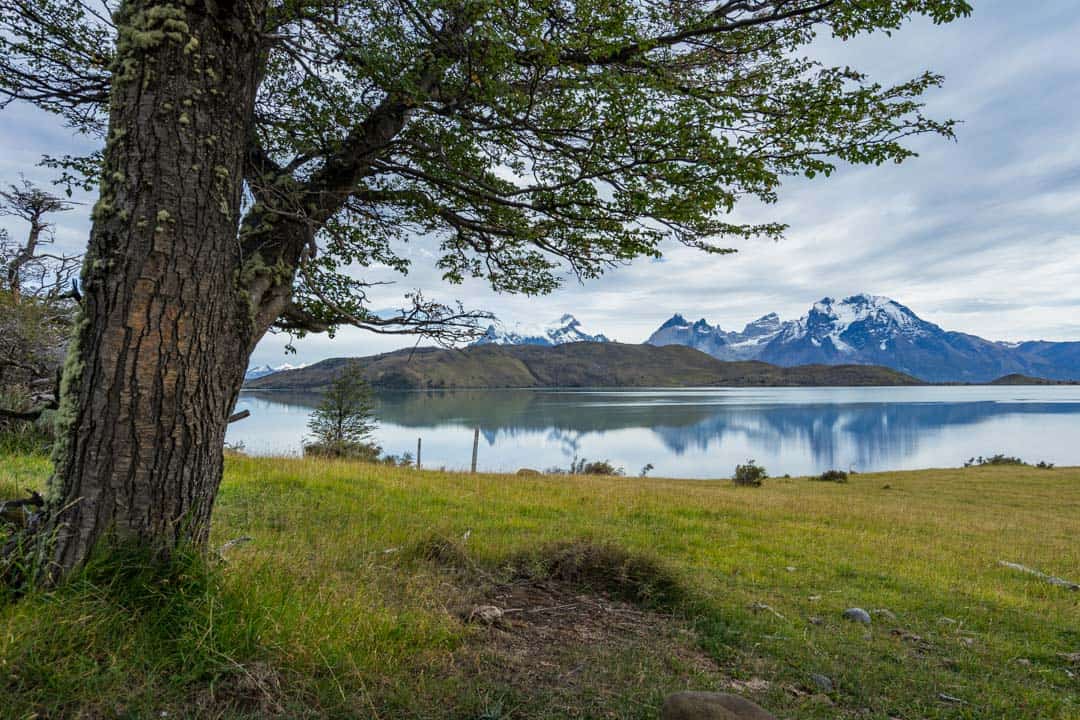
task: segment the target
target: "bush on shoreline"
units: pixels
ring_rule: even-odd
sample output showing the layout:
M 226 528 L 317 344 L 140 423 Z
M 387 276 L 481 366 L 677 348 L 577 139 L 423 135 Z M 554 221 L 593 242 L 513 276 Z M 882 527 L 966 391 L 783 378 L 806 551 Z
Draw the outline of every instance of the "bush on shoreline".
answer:
M 979 456 L 971 458 L 963 463 L 963 467 L 967 468 L 971 467 L 992 466 L 1019 466 L 1034 467 L 1040 469 L 1053 469 L 1055 464 L 1044 461 L 1040 461 L 1035 464 L 1028 463 L 1020 458 L 999 453 L 988 457 Z
M 750 486 L 757 487 L 762 485 L 762 480 L 769 478 L 765 468 L 756 464 L 756 460 L 750 459 L 745 464 L 737 465 L 732 479 L 735 484 L 741 486 Z

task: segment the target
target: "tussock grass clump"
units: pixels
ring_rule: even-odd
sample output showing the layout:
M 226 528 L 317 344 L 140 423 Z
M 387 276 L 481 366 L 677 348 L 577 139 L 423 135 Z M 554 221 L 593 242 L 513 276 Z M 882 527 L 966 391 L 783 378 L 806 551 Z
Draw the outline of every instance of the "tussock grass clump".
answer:
M 496 568 L 485 569 L 471 557 L 465 545 L 460 539 L 434 534 L 408 547 L 402 554 L 404 560 L 428 562 L 446 568 L 475 573 L 486 580 L 507 579 L 514 581 L 547 582 L 552 581 L 572 586 L 584 592 L 604 594 L 612 598 L 648 607 L 669 607 L 686 598 L 684 586 L 674 571 L 657 558 L 643 553 L 630 551 L 614 543 L 589 540 L 561 541 L 544 545 L 533 551 L 515 554 Z
M 810 478 L 814 480 L 822 482 L 847 483 L 848 479 L 848 473 L 844 471 L 832 469 L 824 472 L 821 475 Z
M 458 539 L 439 534 L 433 534 L 405 548 L 403 556 L 406 560 L 423 561 L 450 568 L 459 569 L 472 568 L 474 565 L 463 542 Z
M 266 628 L 259 614 L 247 612 L 243 597 L 223 584 L 220 569 L 194 549 L 179 551 L 165 563 L 140 548 L 129 545 L 102 545 L 81 571 L 54 590 L 35 590 L 9 605 L 5 618 L 10 628 L 30 623 L 34 633 L 10 633 L 1 644 L 6 667 L 6 694 L 19 700 L 20 709 L 36 708 L 45 717 L 114 717 L 119 706 L 150 708 L 183 697 L 213 716 L 236 716 L 259 711 L 271 700 L 259 689 L 233 693 L 228 688 L 244 689 L 250 682 L 250 667 L 262 653 L 259 638 Z M 126 688 L 125 697 L 111 695 L 119 685 Z M 204 695 L 207 687 L 220 688 L 215 697 Z
M 512 559 L 511 566 L 517 578 L 533 580 L 554 580 L 575 586 L 589 592 L 602 593 L 614 598 L 648 607 L 670 607 L 685 599 L 687 595 L 683 584 L 675 572 L 657 558 L 638 552 L 632 552 L 615 544 L 585 540 L 552 543 Z

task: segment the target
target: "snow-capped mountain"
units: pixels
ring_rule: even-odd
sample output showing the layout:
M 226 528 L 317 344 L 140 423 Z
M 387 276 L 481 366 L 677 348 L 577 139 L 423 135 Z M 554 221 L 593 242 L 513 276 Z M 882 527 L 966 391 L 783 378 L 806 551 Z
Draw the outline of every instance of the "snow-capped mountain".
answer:
M 805 364 L 875 364 L 890 367 L 930 381 L 985 382 L 1013 372 L 1055 379 L 1080 379 L 1080 343 L 995 343 L 966 333 L 951 332 L 922 319 L 909 308 L 888 298 L 861 293 L 841 300 L 826 297 L 814 304 L 803 318 L 782 322 L 776 314 L 765 315 L 738 332 L 726 332 L 702 319 L 692 324 L 677 314 L 660 327 L 646 342 L 658 345 L 685 344 L 724 360 L 760 360 L 786 366 Z
M 250 367 L 245 374 L 245 380 L 251 380 L 259 378 L 281 371 L 297 369 L 305 367 L 307 365 L 294 365 L 287 363 L 275 367 L 268 364 Z
M 779 318 L 774 312 L 748 324 L 741 332 L 725 331 L 719 326 L 713 326 L 703 319 L 691 323 L 678 313 L 662 325 L 646 342 L 655 345 L 681 344 L 689 346 L 723 360 L 742 360 L 755 359 L 760 354 L 762 346 L 767 343 L 781 330 L 781 323 Z
M 552 346 L 575 342 L 611 342 L 604 334 L 591 335 L 582 330 L 580 322 L 571 314 L 564 314 L 561 318 L 545 325 L 533 326 L 518 323 L 511 328 L 499 322 L 490 324 L 483 336 L 471 344 L 473 345 L 497 344 L 502 345 L 537 345 Z

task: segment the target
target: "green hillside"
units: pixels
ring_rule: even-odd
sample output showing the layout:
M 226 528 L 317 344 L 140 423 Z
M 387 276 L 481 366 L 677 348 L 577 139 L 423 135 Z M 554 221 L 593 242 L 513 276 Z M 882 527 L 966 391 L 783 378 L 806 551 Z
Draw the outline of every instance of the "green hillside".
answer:
M 758 361 L 726 362 L 681 345 L 662 346 L 612 343 L 573 343 L 551 347 L 527 345 L 517 346 L 486 345 L 461 349 L 417 348 L 361 358 L 332 358 L 301 369 L 280 372 L 246 383 L 249 389 L 317 390 L 328 385 L 347 363 L 358 361 L 372 386 L 390 389 L 526 388 L 535 387 L 681 387 L 704 386 L 846 386 L 913 385 L 924 384 L 915 378 L 884 367 L 863 365 L 810 365 L 785 368 Z

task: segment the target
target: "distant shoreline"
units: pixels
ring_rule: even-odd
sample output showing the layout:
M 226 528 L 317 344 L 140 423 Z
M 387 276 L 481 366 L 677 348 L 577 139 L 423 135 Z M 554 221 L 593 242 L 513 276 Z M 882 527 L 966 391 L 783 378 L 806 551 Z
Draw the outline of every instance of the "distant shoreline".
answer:
M 282 371 L 246 382 L 243 390 L 317 391 L 328 386 L 346 366 L 356 363 L 370 385 L 380 390 L 601 389 L 652 389 L 813 387 L 852 388 L 914 386 L 1032 386 L 1080 384 L 1075 381 L 1057 381 L 1012 374 L 985 382 L 929 382 L 893 369 L 874 365 L 805 365 L 786 367 L 755 361 L 724 361 L 682 345 L 655 346 L 614 343 L 572 343 L 555 346 L 518 345 L 514 346 L 487 345 L 458 349 L 423 348 L 402 350 L 359 358 L 332 358 L 301 368 Z

